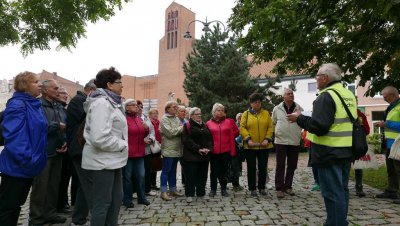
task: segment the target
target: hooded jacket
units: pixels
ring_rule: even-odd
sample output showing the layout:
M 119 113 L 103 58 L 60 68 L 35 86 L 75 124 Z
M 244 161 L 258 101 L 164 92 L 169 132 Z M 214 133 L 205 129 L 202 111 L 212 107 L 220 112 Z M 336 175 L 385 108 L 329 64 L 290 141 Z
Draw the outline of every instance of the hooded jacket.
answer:
M 3 150 L 0 154 L 0 172 L 9 176 L 21 178 L 32 178 L 38 175 L 45 167 L 47 160 L 46 146 L 47 140 L 47 121 L 42 110 L 40 101 L 26 93 L 20 92 L 15 92 L 12 97 L 8 102 L 5 110 L 3 113 L 3 120 L 2 124 L 3 128 L 3 134 L 5 141 L 5 146 Z
M 82 168 L 90 170 L 117 169 L 125 166 L 128 158 L 128 136 L 127 123 L 122 105 L 117 103 L 102 89 L 98 88 L 87 100 L 84 104 L 84 109 L 86 113 L 86 121 L 84 135 L 86 142 L 83 149 L 82 158 Z

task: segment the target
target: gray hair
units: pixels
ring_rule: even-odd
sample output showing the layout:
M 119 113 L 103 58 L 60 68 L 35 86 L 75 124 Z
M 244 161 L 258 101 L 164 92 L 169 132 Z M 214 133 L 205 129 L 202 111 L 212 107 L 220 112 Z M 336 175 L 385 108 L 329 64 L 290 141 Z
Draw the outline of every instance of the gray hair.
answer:
M 224 111 L 225 107 L 221 104 L 219 103 L 215 103 L 212 108 L 212 113 L 211 111 L 213 118 L 215 115 L 215 113 L 218 108 L 222 108 Z
M 85 84 L 84 89 L 86 89 L 95 90 L 97 87 L 94 82 L 95 80 L 96 79 L 92 79 L 87 83 Z
M 182 105 L 179 105 L 178 107 L 178 111 L 182 110 L 186 111 L 186 107 Z
M 322 64 L 318 72 L 320 73 L 318 74 L 323 74 L 327 75 L 330 81 L 340 81 L 342 78 L 342 72 L 339 66 L 335 63 L 325 63 L 327 64 Z
M 288 92 L 290 91 L 293 92 L 293 90 L 289 88 L 284 88 L 282 94 L 283 95 L 284 95 Z
M 129 99 L 125 100 L 123 104 L 124 104 L 125 109 L 127 105 L 131 103 L 136 104 L 137 106 L 137 101 L 134 99 Z
M 201 111 L 201 109 L 197 107 L 192 107 L 189 112 L 189 115 L 190 119 L 195 112 L 196 111 L 198 110 Z
M 48 79 L 41 82 L 42 88 L 42 89 L 47 88 L 51 82 L 56 82 L 56 80 L 52 79 Z
M 175 101 L 167 101 L 164 107 L 165 112 L 167 113 L 168 112 L 167 109 L 171 107 L 173 105 L 174 105 L 178 103 Z
M 237 122 L 238 120 L 242 115 L 244 113 L 237 113 L 236 118 L 235 116 L 236 120 Z

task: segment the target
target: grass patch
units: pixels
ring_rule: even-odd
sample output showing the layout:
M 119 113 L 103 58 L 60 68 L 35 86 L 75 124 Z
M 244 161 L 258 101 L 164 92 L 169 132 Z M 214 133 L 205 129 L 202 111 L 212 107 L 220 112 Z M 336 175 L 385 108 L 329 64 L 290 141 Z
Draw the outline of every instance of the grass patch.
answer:
M 363 184 L 366 184 L 372 187 L 379 189 L 383 191 L 387 186 L 387 177 L 386 166 L 381 166 L 377 169 L 364 169 L 363 172 Z M 354 171 L 355 170 L 351 170 L 350 173 L 350 178 L 355 181 Z

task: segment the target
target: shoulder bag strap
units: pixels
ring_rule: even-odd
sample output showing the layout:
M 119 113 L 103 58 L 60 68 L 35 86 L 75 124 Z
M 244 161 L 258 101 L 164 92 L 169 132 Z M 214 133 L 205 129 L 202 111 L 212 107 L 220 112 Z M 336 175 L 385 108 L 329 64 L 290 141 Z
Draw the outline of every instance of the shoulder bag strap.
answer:
M 343 99 L 337 91 L 333 89 L 329 89 L 327 90 L 331 90 L 336 93 L 337 97 L 338 96 L 342 103 L 352 123 L 354 123 L 355 119 L 350 112 L 350 110 L 349 110 L 347 105 L 346 104 Z

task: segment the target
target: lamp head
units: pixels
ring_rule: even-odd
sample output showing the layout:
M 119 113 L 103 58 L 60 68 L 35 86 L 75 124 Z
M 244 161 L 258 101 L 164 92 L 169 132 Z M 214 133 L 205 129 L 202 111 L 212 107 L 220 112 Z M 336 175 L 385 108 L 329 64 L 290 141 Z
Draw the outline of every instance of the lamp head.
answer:
M 186 39 L 191 39 L 192 37 L 189 31 L 185 32 L 185 33 L 183 37 Z

